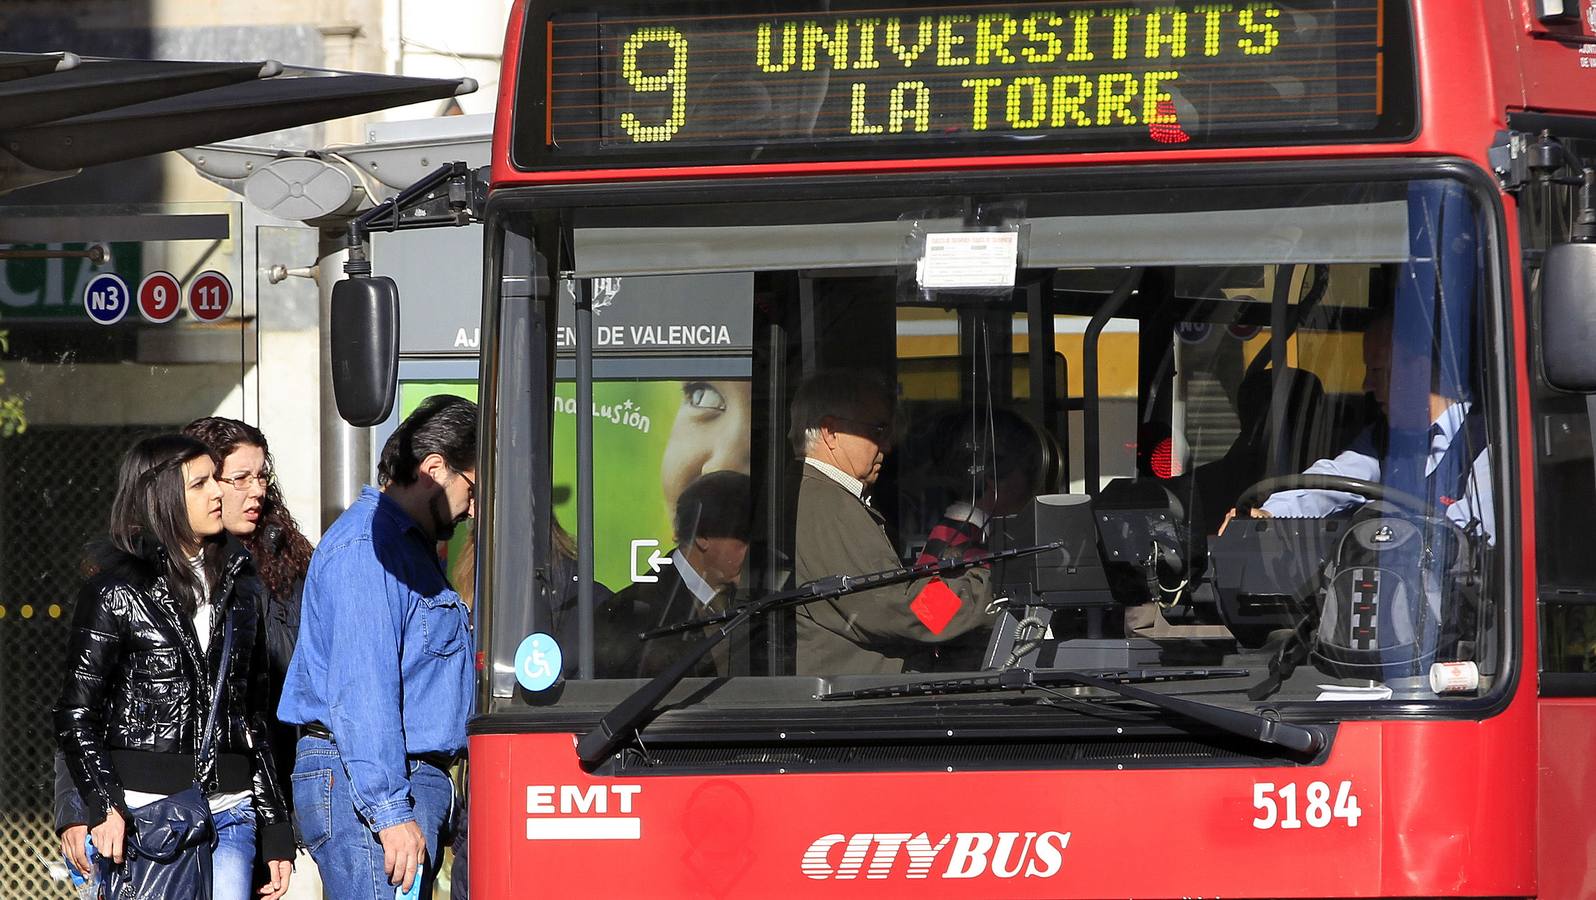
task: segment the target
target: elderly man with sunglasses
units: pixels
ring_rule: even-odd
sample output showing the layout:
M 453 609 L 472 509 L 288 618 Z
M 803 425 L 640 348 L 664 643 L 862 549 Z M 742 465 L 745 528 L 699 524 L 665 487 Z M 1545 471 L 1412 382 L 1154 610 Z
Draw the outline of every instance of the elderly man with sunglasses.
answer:
M 802 583 L 837 574 L 855 575 L 895 568 L 903 564 L 886 533 L 881 515 L 868 504 L 869 492 L 892 445 L 895 399 L 891 382 L 876 376 L 850 371 L 825 371 L 812 376 L 799 387 L 792 404 L 790 441 L 803 463 L 797 498 L 794 557 L 797 582 Z M 808 604 L 799 610 L 797 621 L 797 670 L 799 674 L 859 674 L 894 673 L 927 668 L 936 646 L 993 622 L 985 610 L 991 597 L 988 569 L 973 568 L 956 577 L 922 579 Z

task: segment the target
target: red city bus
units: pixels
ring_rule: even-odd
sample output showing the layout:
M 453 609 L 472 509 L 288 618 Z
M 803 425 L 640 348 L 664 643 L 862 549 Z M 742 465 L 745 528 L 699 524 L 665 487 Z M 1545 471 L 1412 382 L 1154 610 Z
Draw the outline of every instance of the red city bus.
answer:
M 1579 183 L 1596 135 L 1596 10 L 1575 0 L 1153 0 L 941 3 L 524 0 L 509 21 L 488 203 L 477 635 L 484 675 L 470 738 L 470 882 L 478 900 L 591 892 L 617 896 L 1301 897 L 1594 896 L 1596 688 L 1596 475 L 1585 341 L 1593 216 Z M 815 479 L 850 491 L 848 518 L 797 490 Z M 855 577 L 945 555 L 969 566 Z M 854 484 L 794 456 L 828 457 Z

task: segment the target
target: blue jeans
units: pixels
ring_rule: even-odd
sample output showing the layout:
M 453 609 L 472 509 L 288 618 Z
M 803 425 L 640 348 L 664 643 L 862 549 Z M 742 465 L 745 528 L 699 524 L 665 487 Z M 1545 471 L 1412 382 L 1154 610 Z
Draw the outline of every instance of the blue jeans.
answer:
M 213 816 L 217 836 L 217 844 L 213 853 L 213 879 L 212 900 L 249 900 L 253 893 L 253 869 L 256 847 L 256 816 L 251 802 L 247 801 L 235 807 Z
M 383 846 L 356 808 L 345 768 L 336 746 L 322 739 L 308 736 L 299 739 L 292 781 L 295 817 L 302 837 L 319 870 L 329 900 L 393 900 L 396 889 L 385 874 Z M 427 849 L 420 894 L 422 900 L 430 900 L 441 852 L 440 835 L 450 819 L 453 801 L 453 786 L 446 773 L 435 766 L 412 759 L 407 764 L 413 814 L 426 842 Z

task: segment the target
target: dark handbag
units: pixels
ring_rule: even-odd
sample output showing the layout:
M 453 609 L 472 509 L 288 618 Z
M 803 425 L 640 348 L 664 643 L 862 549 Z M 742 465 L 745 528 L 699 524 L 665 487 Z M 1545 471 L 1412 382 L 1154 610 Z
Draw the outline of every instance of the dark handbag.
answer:
M 205 792 L 197 782 L 186 789 L 130 811 L 123 863 L 118 866 L 102 856 L 100 863 L 105 900 L 209 900 L 212 888 L 212 854 L 216 841 L 216 833 Z M 233 622 L 225 609 L 222 614 L 227 616 L 221 663 L 197 763 L 201 769 L 210 756 L 213 734 L 228 673 L 233 639 Z

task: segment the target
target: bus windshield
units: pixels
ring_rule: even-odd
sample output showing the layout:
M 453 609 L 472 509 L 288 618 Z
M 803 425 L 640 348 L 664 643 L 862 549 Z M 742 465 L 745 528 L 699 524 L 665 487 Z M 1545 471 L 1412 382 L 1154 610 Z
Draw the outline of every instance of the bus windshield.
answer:
M 1440 177 L 1198 187 L 1066 186 L 1055 180 L 858 184 L 813 191 L 563 191 L 531 202 L 498 196 L 500 323 L 491 335 L 498 401 L 493 514 L 484 522 L 486 710 L 597 715 L 678 660 L 744 603 L 808 583 L 947 559 L 968 566 L 761 614 L 697 659 L 668 714 L 730 717 L 824 710 L 836 722 L 868 704 L 945 704 L 940 714 L 1061 718 L 1056 693 L 1109 700 L 1078 684 L 1042 695 L 918 696 L 821 705 L 823 695 L 1008 669 L 1087 673 L 1227 707 L 1287 706 L 1304 716 L 1376 715 L 1394 703 L 1448 705 L 1481 698 L 1508 680 L 1500 444 L 1492 219 L 1466 185 Z M 1048 551 L 987 564 L 984 554 L 1038 544 Z

